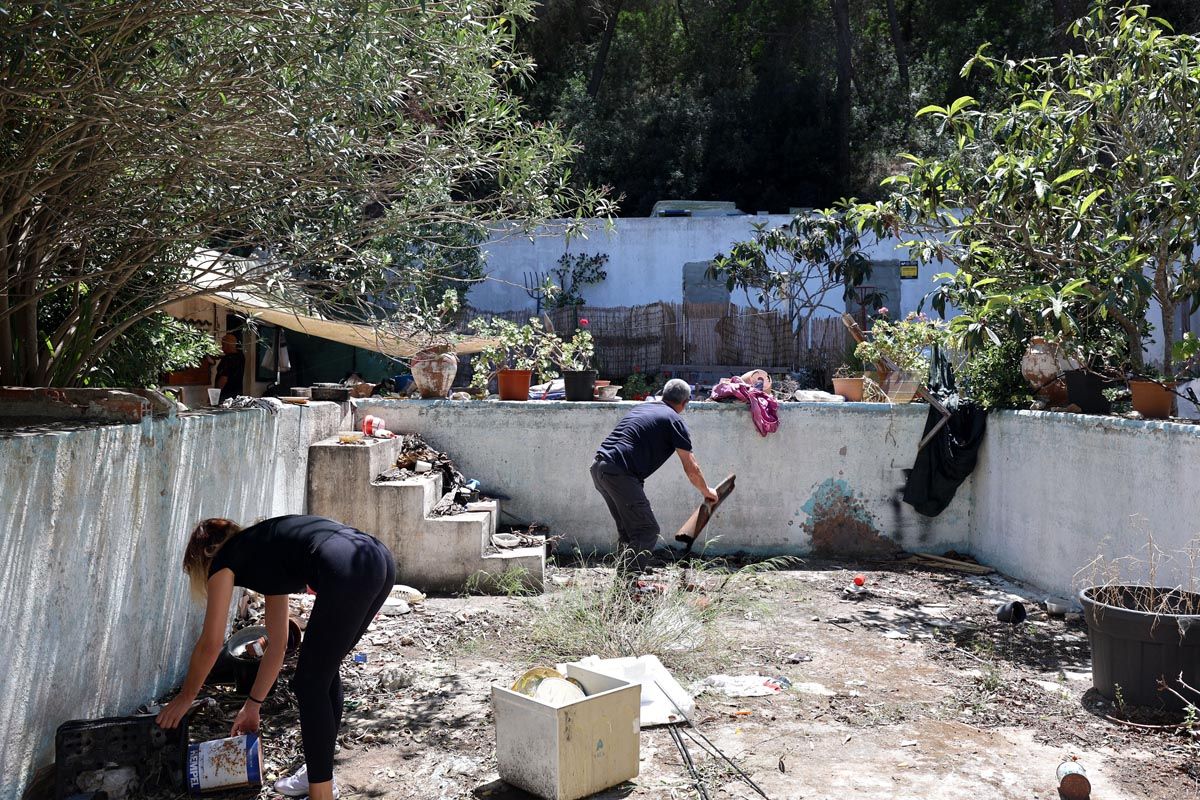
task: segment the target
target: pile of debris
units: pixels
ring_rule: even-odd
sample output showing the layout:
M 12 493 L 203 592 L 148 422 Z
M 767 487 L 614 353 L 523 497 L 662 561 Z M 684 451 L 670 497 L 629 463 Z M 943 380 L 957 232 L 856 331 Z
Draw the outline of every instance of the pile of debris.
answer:
M 378 480 L 385 481 L 407 480 L 426 473 L 437 472 L 442 476 L 443 496 L 430 513 L 434 516 L 443 516 L 466 512 L 466 504 L 478 499 L 478 482 L 467 481 L 447 454 L 436 450 L 417 435 L 404 435 L 401 450 L 394 467 L 378 476 Z

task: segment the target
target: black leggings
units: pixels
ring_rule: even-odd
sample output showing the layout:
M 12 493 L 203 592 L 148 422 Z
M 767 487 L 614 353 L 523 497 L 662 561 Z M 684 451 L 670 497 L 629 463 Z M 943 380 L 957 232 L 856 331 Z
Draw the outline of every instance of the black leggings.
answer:
M 316 552 L 318 561 L 316 599 L 304 636 L 292 685 L 298 701 L 304 753 L 310 784 L 332 780 L 334 748 L 343 710 L 343 692 L 339 674 L 340 662 L 356 645 L 387 598 L 396 581 L 396 565 L 388 548 L 373 537 L 353 529 L 344 529 L 334 534 L 319 546 Z

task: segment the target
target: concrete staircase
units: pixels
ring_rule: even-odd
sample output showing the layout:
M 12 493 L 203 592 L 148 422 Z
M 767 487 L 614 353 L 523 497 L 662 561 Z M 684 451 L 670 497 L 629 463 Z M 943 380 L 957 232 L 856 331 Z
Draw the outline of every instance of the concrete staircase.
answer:
M 338 520 L 373 535 L 389 546 L 397 559 L 398 581 L 427 592 L 458 592 L 465 588 L 487 592 L 510 591 L 519 584 L 538 593 L 544 589 L 545 547 L 533 547 L 499 550 L 490 545 L 499 517 L 499 501 L 487 501 L 471 504 L 466 513 L 432 517 L 429 512 L 443 496 L 441 475 L 432 473 L 405 480 L 381 481 L 376 478 L 393 467 L 400 452 L 401 439 L 367 439 L 362 444 L 340 444 L 335 437 L 310 446 L 307 481 L 308 513 Z

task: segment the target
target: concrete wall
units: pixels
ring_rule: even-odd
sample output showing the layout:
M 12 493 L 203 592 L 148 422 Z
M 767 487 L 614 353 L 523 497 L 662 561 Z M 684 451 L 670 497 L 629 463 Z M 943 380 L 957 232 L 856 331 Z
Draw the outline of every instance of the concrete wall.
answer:
M 917 514 L 899 499 L 926 418 L 924 405 L 790 404 L 781 407 L 781 430 L 767 439 L 757 435 L 745 406 L 693 403 L 686 412 L 698 455 L 710 484 L 736 472 L 739 488 L 708 528 L 716 552 L 743 551 L 761 554 L 808 554 L 831 542 L 835 551 L 877 552 L 876 532 L 908 550 L 966 549 L 987 564 L 1055 594 L 1071 595 L 1087 574 L 1076 575 L 1098 556 L 1144 558 L 1148 532 L 1172 560 L 1160 559 L 1159 581 L 1189 583 L 1189 567 L 1182 553 L 1200 533 L 1200 426 L 1039 412 L 993 413 L 978 467 L 943 514 L 930 520 Z M 594 449 L 631 404 L 467 403 L 420 401 L 360 401 L 355 415 L 378 414 L 393 430 L 418 433 L 452 456 L 468 476 L 479 479 L 485 488 L 513 496 L 502 507 L 528 521 L 543 522 L 585 551 L 610 551 L 615 539 L 613 525 L 587 474 Z M 668 541 L 699 500 L 674 460 L 647 482 L 647 490 Z M 1125 560 L 1127 578 L 1149 578 L 1148 566 Z
M 975 481 L 971 550 L 981 561 L 1047 589 L 1068 595 L 1090 576 L 1086 566 L 1101 554 L 1108 558 L 1135 557 L 1124 563 L 1126 577 L 1141 580 L 1150 578 L 1146 549 L 1151 535 L 1157 549 L 1174 556 L 1160 559 L 1159 584 L 1189 583 L 1190 568 L 1181 552 L 1200 534 L 1200 426 L 1043 412 L 1010 411 L 992 414 Z M 1196 562 L 1196 577 L 1200 579 L 1200 561 Z
M 613 220 L 611 228 L 598 220 L 589 225 L 586 238 L 578 237 L 568 242 L 556 226 L 541 227 L 532 237 L 512 227 L 497 227 L 483 247 L 490 279 L 472 289 L 467 297 L 470 304 L 480 309 L 498 311 L 534 309 L 534 303 L 524 291 L 524 272 L 550 272 L 563 254 L 608 254 L 606 281 L 581 289 L 587 305 L 625 306 L 659 302 L 682 302 L 684 264 L 709 260 L 718 253 L 728 253 L 733 243 L 751 239 L 755 222 L 777 227 L 791 221 L 790 215 L 673 218 L 624 218 Z M 924 265 L 918 279 L 901 281 L 900 313 L 915 310 L 922 297 L 933 288 L 933 276 L 947 270 L 937 265 Z M 875 260 L 907 260 L 909 249 L 902 246 L 899 239 L 876 240 L 869 237 L 863 250 Z M 745 305 L 747 300 L 742 292 L 734 292 L 732 302 Z M 888 302 L 895 319 L 896 303 Z M 840 296 L 832 303 L 841 309 Z
M 756 432 L 747 406 L 693 402 L 685 413 L 705 476 L 714 485 L 729 473 L 737 474 L 738 488 L 705 532 L 718 539 L 713 551 L 769 554 L 814 552 L 825 543 L 841 551 L 881 552 L 889 547 L 879 534 L 907 549 L 963 547 L 968 542 L 970 482 L 946 512 L 936 519 L 923 518 L 898 499 L 925 422 L 925 407 L 864 404 L 790 404 L 780 407 L 781 430 L 765 439 Z M 418 433 L 453 457 L 466 476 L 480 480 L 483 487 L 512 497 L 501 507 L 526 521 L 544 523 L 586 552 L 612 550 L 616 531 L 604 503 L 591 485 L 588 470 L 598 445 L 632 403 L 523 403 L 365 400 L 357 402 L 356 417 L 372 414 L 382 417 L 392 431 Z M 701 499 L 674 458 L 645 484 L 666 538 L 670 540 Z
M 334 403 L 285 408 L 275 415 L 256 409 L 143 420 L 140 424 L 67 423 L 0 431 L 0 689 L 0 798 L 18 798 L 35 771 L 52 762 L 54 731 L 63 721 L 126 713 L 179 683 L 202 614 L 190 604 L 180 563 L 187 533 L 201 517 L 226 516 L 241 521 L 303 510 L 308 445 L 337 431 L 344 410 Z

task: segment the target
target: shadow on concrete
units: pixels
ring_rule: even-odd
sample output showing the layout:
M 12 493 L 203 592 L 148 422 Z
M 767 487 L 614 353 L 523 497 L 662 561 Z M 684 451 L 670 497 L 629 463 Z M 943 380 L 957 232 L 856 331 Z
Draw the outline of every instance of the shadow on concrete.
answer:
M 482 800 L 538 800 L 537 796 L 511 786 L 502 780 L 495 780 L 477 787 L 472 792 L 472 797 Z M 632 784 L 626 783 L 621 785 L 589 796 L 589 800 L 616 800 L 629 797 L 636 787 Z

